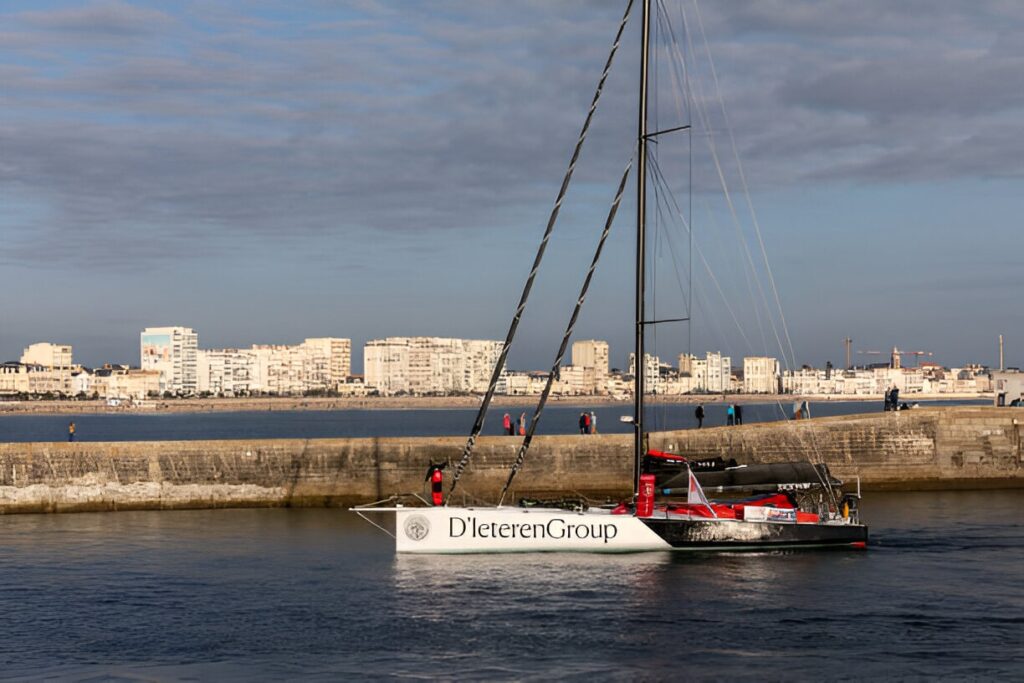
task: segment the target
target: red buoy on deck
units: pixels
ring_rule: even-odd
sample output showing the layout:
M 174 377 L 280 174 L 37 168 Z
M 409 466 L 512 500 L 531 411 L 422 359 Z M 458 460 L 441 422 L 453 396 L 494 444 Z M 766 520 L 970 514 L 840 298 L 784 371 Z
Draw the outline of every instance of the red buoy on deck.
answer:
M 431 475 L 431 488 L 433 505 L 438 506 L 443 505 L 443 474 L 440 468 L 435 468 Z

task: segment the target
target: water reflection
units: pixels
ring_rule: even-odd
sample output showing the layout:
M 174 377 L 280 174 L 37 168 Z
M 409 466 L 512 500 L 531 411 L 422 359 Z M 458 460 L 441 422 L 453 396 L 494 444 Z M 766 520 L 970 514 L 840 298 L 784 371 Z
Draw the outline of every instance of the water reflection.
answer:
M 1024 600 L 1019 578 L 1024 552 L 1021 492 L 871 495 L 862 508 L 880 544 L 865 552 L 570 554 L 443 556 L 394 556 L 393 540 L 350 513 L 338 510 L 229 510 L 0 517 L 0 641 L 5 649 L 1 675 L 68 678 L 116 676 L 165 679 L 202 678 L 376 678 L 390 675 L 494 680 L 586 677 L 634 679 L 747 677 L 775 664 L 794 678 L 819 677 L 824 670 L 866 677 L 947 675 L 980 678 L 1011 674 L 1023 664 L 1020 646 Z

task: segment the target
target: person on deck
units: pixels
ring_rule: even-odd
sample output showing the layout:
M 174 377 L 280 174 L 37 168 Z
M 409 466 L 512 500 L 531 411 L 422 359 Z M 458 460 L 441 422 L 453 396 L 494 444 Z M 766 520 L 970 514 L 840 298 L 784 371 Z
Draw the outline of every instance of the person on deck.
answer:
M 698 429 L 702 428 L 703 421 L 705 416 L 704 408 L 702 404 L 698 404 L 695 410 L 695 417 L 698 423 Z

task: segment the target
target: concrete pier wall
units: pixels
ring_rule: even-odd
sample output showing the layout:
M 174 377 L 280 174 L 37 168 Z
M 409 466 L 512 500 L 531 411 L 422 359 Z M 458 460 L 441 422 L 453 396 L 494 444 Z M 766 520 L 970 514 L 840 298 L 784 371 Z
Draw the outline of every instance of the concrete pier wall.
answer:
M 344 505 L 381 499 L 395 493 L 423 491 L 426 463 L 458 458 L 466 439 L 457 438 L 297 439 L 152 442 L 0 443 L 0 513 L 264 506 L 309 506 Z M 699 457 L 719 455 L 750 463 L 806 459 L 824 460 L 841 479 L 860 477 L 865 489 L 920 489 L 1024 486 L 1021 440 L 1023 410 L 969 407 L 928 409 L 888 413 L 651 434 L 650 446 Z M 514 487 L 514 496 L 536 496 L 577 492 L 594 498 L 623 496 L 631 489 L 632 439 L 627 435 L 537 437 Z M 516 437 L 482 437 L 460 488 L 467 502 L 495 501 L 520 442 Z

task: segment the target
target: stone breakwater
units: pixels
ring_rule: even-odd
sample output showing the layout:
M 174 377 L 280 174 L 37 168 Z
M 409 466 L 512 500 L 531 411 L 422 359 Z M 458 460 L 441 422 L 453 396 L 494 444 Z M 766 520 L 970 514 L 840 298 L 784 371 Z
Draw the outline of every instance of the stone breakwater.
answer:
M 458 457 L 466 439 L 460 436 L 439 438 L 302 439 L 80 443 L 0 443 L 0 513 L 264 506 L 338 506 L 381 499 L 396 493 L 424 492 L 426 464 Z M 850 481 L 859 476 L 865 490 L 1024 487 L 1021 435 L 1024 410 L 957 407 L 671 432 L 650 434 L 650 446 L 701 458 L 720 455 L 748 463 L 806 459 L 825 460 L 836 476 Z M 582 494 L 592 498 L 619 497 L 628 494 L 632 472 L 632 438 L 628 435 L 538 436 L 515 484 L 515 496 Z M 495 501 L 520 442 L 516 437 L 482 437 L 456 496 L 459 502 Z

